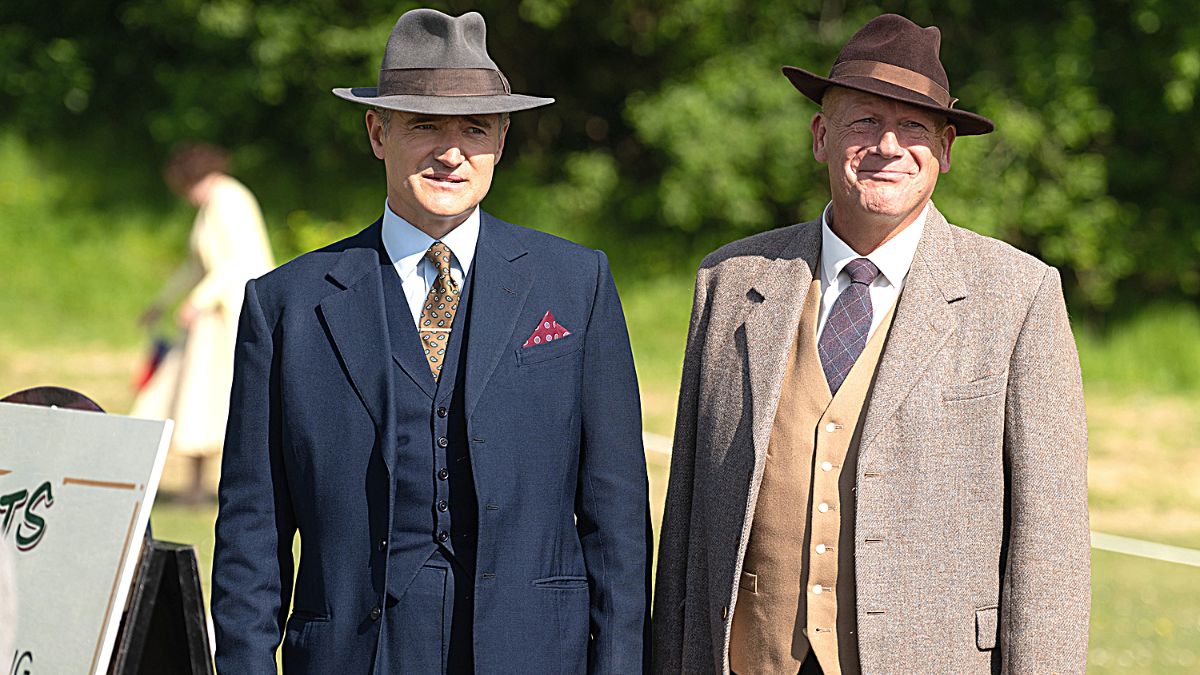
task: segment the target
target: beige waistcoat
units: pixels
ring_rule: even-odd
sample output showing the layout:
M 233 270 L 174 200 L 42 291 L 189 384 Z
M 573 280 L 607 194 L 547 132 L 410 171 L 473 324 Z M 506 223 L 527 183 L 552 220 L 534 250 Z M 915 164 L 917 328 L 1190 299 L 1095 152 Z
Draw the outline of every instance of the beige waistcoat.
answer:
M 737 675 L 796 673 L 811 649 L 826 674 L 859 673 L 855 612 L 854 545 L 854 491 L 861 418 L 892 317 L 892 309 L 872 336 L 836 395 L 831 396 L 818 355 L 816 330 L 820 308 L 820 279 L 812 280 L 782 386 L 779 405 L 770 436 L 765 467 L 744 562 L 731 636 L 729 663 Z

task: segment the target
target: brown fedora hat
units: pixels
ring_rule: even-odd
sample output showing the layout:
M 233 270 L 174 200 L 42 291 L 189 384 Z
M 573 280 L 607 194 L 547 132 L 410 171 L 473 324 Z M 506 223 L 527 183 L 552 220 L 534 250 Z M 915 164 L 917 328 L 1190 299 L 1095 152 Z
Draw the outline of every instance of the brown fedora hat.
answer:
M 981 115 L 953 108 L 958 101 L 950 95 L 948 79 L 939 56 L 941 37 L 937 27 L 923 28 L 904 17 L 894 14 L 884 14 L 870 21 L 851 37 L 836 59 L 828 78 L 795 67 L 785 66 L 782 72 L 800 92 L 819 105 L 829 86 L 839 86 L 895 100 L 944 115 L 956 127 L 958 135 L 982 135 L 994 130 L 994 122 Z
M 553 103 L 554 99 L 512 93 L 508 81 L 487 53 L 485 21 L 476 11 L 453 17 L 432 9 L 417 9 L 405 13 L 398 19 L 387 41 L 376 87 L 335 88 L 332 93 L 343 99 L 371 106 L 419 114 L 450 115 L 490 114 L 520 111 Z

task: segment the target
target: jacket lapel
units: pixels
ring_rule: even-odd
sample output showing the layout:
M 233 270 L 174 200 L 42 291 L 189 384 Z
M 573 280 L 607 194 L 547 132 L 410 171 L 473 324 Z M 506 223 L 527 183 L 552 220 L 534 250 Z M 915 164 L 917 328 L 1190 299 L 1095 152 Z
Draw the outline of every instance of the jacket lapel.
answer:
M 379 432 L 384 433 L 389 426 L 391 390 L 390 370 L 388 356 L 390 349 L 381 284 L 379 251 L 374 242 L 378 241 L 382 221 L 378 221 L 348 243 L 327 275 L 327 280 L 341 290 L 326 297 L 320 302 L 318 311 L 353 386 L 372 418 Z
M 931 203 L 923 233 L 901 295 L 880 361 L 863 425 L 861 444 L 864 453 L 927 369 L 938 351 L 957 327 L 958 319 L 952 304 L 967 296 L 966 289 L 950 226 Z
M 487 383 L 505 351 L 512 349 L 512 335 L 531 286 L 531 280 L 521 274 L 512 263 L 528 252 L 508 230 L 511 226 L 485 213 L 481 213 L 481 226 L 475 259 L 472 264 L 473 284 L 470 308 L 470 338 L 467 353 L 465 392 L 466 412 L 469 420 Z
M 809 222 L 798 228 L 798 233 L 774 259 L 763 259 L 761 270 L 746 294 L 750 307 L 743 324 L 751 387 L 754 449 L 757 458 L 765 457 L 789 354 L 797 335 L 800 316 L 809 285 L 814 277 L 820 246 L 820 224 Z

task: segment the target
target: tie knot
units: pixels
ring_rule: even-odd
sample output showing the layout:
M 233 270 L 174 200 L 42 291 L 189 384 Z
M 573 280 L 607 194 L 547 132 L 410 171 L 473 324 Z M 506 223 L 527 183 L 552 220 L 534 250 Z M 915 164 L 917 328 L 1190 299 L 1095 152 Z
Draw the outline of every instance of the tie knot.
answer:
M 846 264 L 844 270 L 850 277 L 853 283 L 869 285 L 874 281 L 879 274 L 879 269 L 869 259 L 863 258 L 857 258 Z
M 442 241 L 435 241 L 430 247 L 426 253 L 426 257 L 435 266 L 438 271 L 439 276 L 449 277 L 450 273 L 452 252 Z

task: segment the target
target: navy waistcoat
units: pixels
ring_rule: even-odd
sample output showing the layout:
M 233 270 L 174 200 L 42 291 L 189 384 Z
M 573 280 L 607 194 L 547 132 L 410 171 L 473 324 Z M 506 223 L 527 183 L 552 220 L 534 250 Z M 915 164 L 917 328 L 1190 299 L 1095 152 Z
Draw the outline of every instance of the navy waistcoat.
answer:
M 468 346 L 471 273 L 466 276 L 438 384 L 433 399 L 398 366 L 400 360 L 418 361 L 424 369 L 410 368 L 410 372 L 423 372 L 433 379 L 401 282 L 389 260 L 384 255 L 383 287 L 394 372 L 397 444 L 392 471 L 394 502 L 389 550 L 388 594 L 400 599 L 423 564 L 438 555 L 460 565 L 466 579 L 474 577 L 478 516 L 466 428 L 464 393 L 466 351 Z

